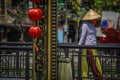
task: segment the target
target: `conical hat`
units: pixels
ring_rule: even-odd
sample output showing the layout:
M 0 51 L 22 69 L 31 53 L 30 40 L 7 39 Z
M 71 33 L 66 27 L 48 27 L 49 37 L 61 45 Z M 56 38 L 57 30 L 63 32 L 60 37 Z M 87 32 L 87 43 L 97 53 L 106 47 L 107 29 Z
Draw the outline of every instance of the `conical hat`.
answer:
M 91 9 L 85 14 L 85 15 L 82 20 L 91 20 L 96 19 L 101 17 L 98 13 Z

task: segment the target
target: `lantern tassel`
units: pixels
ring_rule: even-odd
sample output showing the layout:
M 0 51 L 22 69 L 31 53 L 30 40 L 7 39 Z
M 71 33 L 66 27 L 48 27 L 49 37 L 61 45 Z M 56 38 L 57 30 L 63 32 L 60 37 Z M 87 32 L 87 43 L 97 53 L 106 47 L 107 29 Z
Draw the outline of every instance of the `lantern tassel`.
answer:
M 39 51 L 38 47 L 36 43 L 34 43 L 34 47 L 37 52 Z

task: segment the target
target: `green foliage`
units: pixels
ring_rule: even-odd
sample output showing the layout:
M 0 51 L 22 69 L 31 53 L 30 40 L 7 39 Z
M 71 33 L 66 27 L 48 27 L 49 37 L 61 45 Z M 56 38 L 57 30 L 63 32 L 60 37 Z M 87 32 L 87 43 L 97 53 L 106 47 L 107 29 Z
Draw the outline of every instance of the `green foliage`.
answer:
M 95 10 L 99 13 L 102 13 L 100 12 L 104 9 L 102 8 L 106 5 L 104 5 L 105 1 L 101 0 L 94 0 L 94 6 Z
M 120 4 L 119 6 L 120 2 L 119 0 L 94 0 L 94 9 L 100 13 L 104 10 L 111 11 L 120 12 Z
M 20 41 L 24 41 L 24 27 L 21 25 L 25 22 L 26 22 L 27 17 L 27 13 L 28 7 L 27 1 L 23 1 L 25 2 L 20 2 L 17 7 L 17 8 L 14 9 L 15 12 L 12 14 L 14 14 L 14 18 L 15 18 L 13 22 L 11 22 L 17 25 L 15 27 L 19 28 L 17 29 L 20 30 L 21 36 Z

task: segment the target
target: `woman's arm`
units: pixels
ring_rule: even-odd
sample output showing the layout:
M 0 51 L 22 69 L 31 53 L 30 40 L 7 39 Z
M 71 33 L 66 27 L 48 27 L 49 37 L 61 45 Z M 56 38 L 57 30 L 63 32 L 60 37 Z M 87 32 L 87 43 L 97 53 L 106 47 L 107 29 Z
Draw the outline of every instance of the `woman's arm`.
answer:
M 85 24 L 82 25 L 82 30 L 80 39 L 78 45 L 80 45 L 84 44 L 87 33 L 87 25 Z

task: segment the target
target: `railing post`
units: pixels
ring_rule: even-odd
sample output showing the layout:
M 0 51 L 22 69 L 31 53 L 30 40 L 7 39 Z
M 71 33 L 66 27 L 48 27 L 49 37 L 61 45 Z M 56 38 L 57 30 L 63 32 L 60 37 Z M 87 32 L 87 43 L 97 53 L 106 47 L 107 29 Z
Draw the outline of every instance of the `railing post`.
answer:
M 69 56 L 68 52 L 69 54 L 69 49 L 67 48 L 64 49 L 65 55 L 65 57 L 68 58 Z
M 73 80 L 75 79 L 75 75 L 74 66 L 75 68 L 74 63 L 74 56 L 72 54 L 71 66 L 72 64 L 72 76 Z
M 81 70 L 82 66 L 81 68 L 82 64 L 81 64 L 82 52 L 80 48 L 78 55 L 78 80 L 82 80 L 81 71 Z
M 25 62 L 26 60 L 25 67 L 25 80 L 29 80 L 29 52 L 27 52 L 26 55 L 26 59 Z
M 120 50 L 118 48 L 117 50 L 117 58 L 116 71 L 117 74 L 120 74 L 120 51 L 119 53 Z M 120 76 L 120 75 L 119 75 L 119 76 Z
M 16 70 L 17 76 L 19 73 L 19 69 L 20 71 L 19 66 L 19 52 L 17 52 L 16 55 Z

